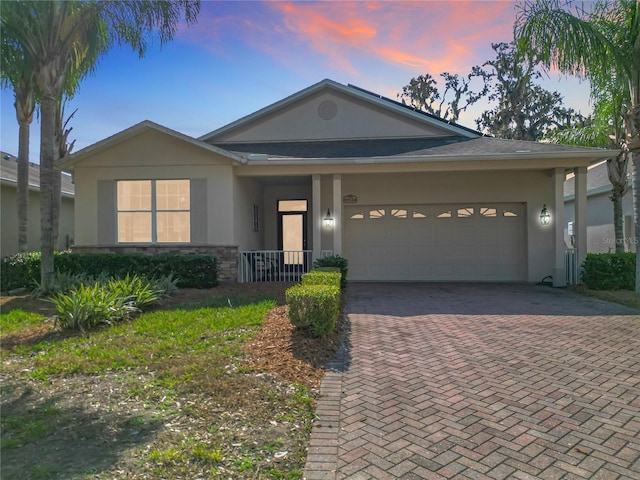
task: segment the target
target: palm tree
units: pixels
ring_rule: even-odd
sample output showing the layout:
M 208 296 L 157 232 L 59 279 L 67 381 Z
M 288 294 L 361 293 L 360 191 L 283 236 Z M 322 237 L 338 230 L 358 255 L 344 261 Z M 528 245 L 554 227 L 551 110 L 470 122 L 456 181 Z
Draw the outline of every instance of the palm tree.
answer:
M 618 149 L 624 140 L 624 99 L 628 98 L 624 83 L 616 82 L 615 78 L 591 78 L 591 97 L 594 102 L 594 114 L 569 128 L 555 129 L 545 136 L 546 140 L 556 143 Z M 613 205 L 613 212 L 615 245 L 616 252 L 621 253 L 625 251 L 625 239 L 623 229 L 623 215 L 622 202 L 629 186 L 627 177 L 629 154 L 624 150 L 620 150 L 618 155 L 607 160 L 607 169 L 609 180 L 612 186 L 610 199 Z
M 52 218 L 53 194 L 55 160 L 58 156 L 59 142 L 56 142 L 57 106 L 63 94 L 68 76 L 89 69 L 86 62 L 93 58 L 93 62 L 112 45 L 127 43 L 142 57 L 146 49 L 148 37 L 157 30 L 161 43 L 171 39 L 175 33 L 177 24 L 183 15 L 187 23 L 194 22 L 199 10 L 199 1 L 182 0 L 104 1 L 77 1 L 55 0 L 50 2 L 28 1 L 16 1 L 3 3 L 0 27 L 33 62 L 35 82 L 41 105 L 40 183 L 41 201 L 41 284 L 45 289 L 51 286 L 54 275 L 54 238 Z
M 635 215 L 635 244 L 640 246 L 640 3 L 636 0 L 621 0 L 614 2 L 598 0 L 590 11 L 579 8 L 569 9 L 573 4 L 558 0 L 526 1 L 519 14 L 514 27 L 515 36 L 519 48 L 542 61 L 547 68 L 553 67 L 563 73 L 584 76 L 591 79 L 613 78 L 626 85 L 627 97 L 624 101 L 624 138 L 621 146 L 623 151 L 629 153 L 633 166 L 634 211 Z M 640 293 L 640 255 L 636 256 L 636 291 Z
M 33 64 L 29 57 L 25 56 L 17 46 L 4 34 L 6 30 L 2 29 L 2 50 L 0 54 L 1 68 L 1 80 L 3 87 L 10 86 L 14 89 L 16 116 L 19 126 L 18 163 L 17 176 L 17 203 L 18 225 L 18 251 L 25 252 L 28 248 L 28 187 L 30 126 L 32 122 L 35 108 L 35 84 Z

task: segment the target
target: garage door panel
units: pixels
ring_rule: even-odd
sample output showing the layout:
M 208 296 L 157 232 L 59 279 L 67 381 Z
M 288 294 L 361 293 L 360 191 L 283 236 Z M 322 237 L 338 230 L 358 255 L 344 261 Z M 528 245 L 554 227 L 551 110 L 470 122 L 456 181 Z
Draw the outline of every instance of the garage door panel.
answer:
M 525 243 L 524 204 L 462 204 L 457 205 L 436 205 L 345 207 L 345 252 L 350 264 L 350 277 L 355 280 L 511 281 L 525 280 Z

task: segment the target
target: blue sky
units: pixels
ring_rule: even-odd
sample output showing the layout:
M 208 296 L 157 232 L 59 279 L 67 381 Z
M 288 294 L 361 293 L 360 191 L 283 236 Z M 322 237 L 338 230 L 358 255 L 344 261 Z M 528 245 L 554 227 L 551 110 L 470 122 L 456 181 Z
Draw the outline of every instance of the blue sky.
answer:
M 224 2 L 203 0 L 198 23 L 191 27 L 182 26 L 173 42 L 163 46 L 153 45 L 142 60 L 128 48 L 116 48 L 101 59 L 94 75 L 84 80 L 77 94 L 66 106 L 66 113 L 79 109 L 71 121 L 70 140 L 76 140 L 74 152 L 147 119 L 192 136 L 197 137 L 240 118 L 326 78 L 346 84 L 350 83 L 392 98 L 415 76 L 430 72 L 435 78 L 443 71 L 466 74 L 472 66 L 493 58 L 492 43 L 511 40 L 513 23 L 517 12 L 515 2 L 503 1 L 388 1 L 384 2 L 234 1 Z M 565 96 L 565 104 L 589 114 L 588 85 L 573 78 L 552 76 L 544 82 L 545 88 L 558 91 Z M 0 150 L 17 155 L 18 131 L 11 90 L 1 90 Z M 31 161 L 39 163 L 39 120 L 36 116 L 31 129 Z M 487 106 L 479 104 L 462 117 L 460 123 L 475 129 L 474 119 Z

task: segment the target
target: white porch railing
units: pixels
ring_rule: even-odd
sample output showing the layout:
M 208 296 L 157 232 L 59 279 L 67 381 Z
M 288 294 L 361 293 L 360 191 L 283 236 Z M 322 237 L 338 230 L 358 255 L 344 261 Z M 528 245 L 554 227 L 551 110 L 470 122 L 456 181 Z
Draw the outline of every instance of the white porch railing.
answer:
M 258 251 L 243 251 L 239 252 L 238 264 L 238 283 L 259 282 L 299 281 L 302 274 L 308 273 L 312 266 L 313 260 L 311 250 L 292 251 L 272 250 L 262 250 Z M 325 257 L 333 255 L 332 250 L 323 250 L 320 256 Z
M 566 281 L 567 285 L 576 285 L 579 281 L 579 270 L 577 250 L 576 248 L 565 248 L 565 261 Z

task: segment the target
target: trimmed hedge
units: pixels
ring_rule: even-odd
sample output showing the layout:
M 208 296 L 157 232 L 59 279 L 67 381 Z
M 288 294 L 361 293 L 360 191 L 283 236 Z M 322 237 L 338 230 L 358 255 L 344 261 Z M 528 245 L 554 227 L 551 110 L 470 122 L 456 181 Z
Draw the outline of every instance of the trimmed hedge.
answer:
M 0 265 L 0 291 L 4 292 L 25 287 L 35 287 L 35 282 L 40 280 L 40 252 L 28 252 L 26 253 L 19 253 L 2 258 Z
M 73 275 L 82 274 L 96 277 L 102 275 L 117 277 L 136 274 L 151 278 L 165 277 L 171 275 L 178 280 L 176 285 L 181 288 L 210 288 L 217 285 L 217 266 L 216 257 L 209 255 L 201 255 L 163 254 L 157 255 L 94 253 L 81 254 L 66 252 L 56 252 L 54 262 L 56 271 Z M 19 288 L 34 286 L 40 279 L 40 254 L 36 253 L 16 254 L 2 259 L 0 279 L 0 291 L 7 291 Z
M 582 265 L 582 280 L 588 288 L 596 290 L 635 290 L 635 271 L 636 253 L 604 253 L 602 254 L 588 254 Z
M 288 314 L 293 326 L 309 329 L 314 336 L 319 337 L 334 329 L 339 315 L 341 298 L 340 288 L 335 285 L 309 284 L 299 284 L 291 287 L 285 291 L 286 301 L 289 307 Z
M 301 279 L 303 285 L 329 285 L 341 288 L 341 274 L 338 268 L 334 267 L 320 267 L 312 270 L 308 273 L 302 275 Z
M 314 261 L 313 265 L 314 269 L 325 267 L 331 267 L 338 268 L 341 273 L 341 287 L 342 289 L 346 288 L 347 284 L 348 264 L 348 260 L 338 255 L 333 255 L 335 256 L 331 256 L 320 258 Z

